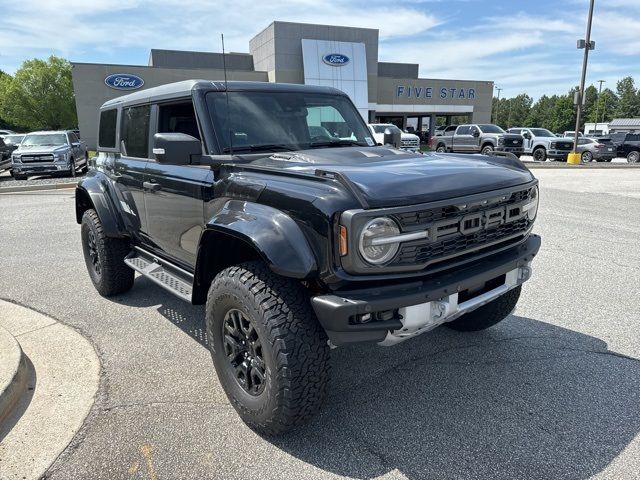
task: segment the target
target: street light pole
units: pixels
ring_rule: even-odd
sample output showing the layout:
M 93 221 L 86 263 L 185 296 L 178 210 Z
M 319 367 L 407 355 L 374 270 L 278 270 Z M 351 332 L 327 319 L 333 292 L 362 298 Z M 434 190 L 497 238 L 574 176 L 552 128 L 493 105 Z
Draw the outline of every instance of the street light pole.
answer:
M 495 121 L 496 125 L 498 122 L 499 103 L 500 97 L 500 92 L 504 89 L 497 87 L 494 88 L 498 91 L 496 106 Z
M 586 41 L 578 41 L 578 48 L 584 48 L 585 51 L 583 61 L 581 80 L 577 105 L 576 120 L 574 142 L 573 150 L 568 159 L 568 163 L 576 164 L 580 164 L 580 157 L 577 153 L 579 129 L 582 111 L 582 104 L 584 96 L 584 90 L 588 60 L 589 51 L 594 47 L 591 42 L 591 34 L 592 20 L 595 0 L 590 0 L 590 3 L 586 36 Z
M 598 128 L 598 121 L 599 105 L 601 97 L 602 88 L 602 84 L 606 82 L 606 80 L 598 80 L 599 84 L 598 98 L 596 104 L 595 126 L 596 131 Z

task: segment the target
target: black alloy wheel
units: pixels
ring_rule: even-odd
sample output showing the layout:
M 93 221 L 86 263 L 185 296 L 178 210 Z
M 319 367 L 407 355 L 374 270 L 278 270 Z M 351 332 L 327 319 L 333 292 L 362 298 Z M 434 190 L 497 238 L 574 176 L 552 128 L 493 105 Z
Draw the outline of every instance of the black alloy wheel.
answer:
M 533 157 L 534 161 L 545 161 L 546 159 L 546 153 L 545 149 L 540 147 L 540 148 L 535 149 L 533 153 Z
M 102 272 L 102 267 L 100 259 L 98 252 L 97 244 L 95 234 L 92 230 L 89 230 L 87 237 L 87 247 L 88 253 L 94 273 L 99 277 L 101 276 Z
M 262 343 L 252 322 L 245 313 L 237 309 L 230 309 L 225 315 L 222 334 L 225 353 L 233 370 L 234 377 L 243 390 L 254 396 L 260 395 L 264 390 L 266 383 L 266 365 L 262 351 Z

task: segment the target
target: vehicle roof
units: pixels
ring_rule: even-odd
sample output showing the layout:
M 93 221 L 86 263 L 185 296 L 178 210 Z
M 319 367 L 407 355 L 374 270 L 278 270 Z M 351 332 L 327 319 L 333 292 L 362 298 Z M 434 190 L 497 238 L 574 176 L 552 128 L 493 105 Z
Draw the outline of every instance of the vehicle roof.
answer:
M 195 79 L 171 83 L 142 90 L 109 100 L 102 105 L 101 110 L 114 106 L 144 103 L 175 98 L 189 97 L 194 89 L 203 89 L 217 91 L 252 91 L 275 92 L 311 92 L 347 96 L 343 91 L 330 87 L 296 84 L 243 81 L 232 81 L 226 82 L 222 81 L 200 80 Z
M 49 130 L 47 131 L 35 131 L 24 134 L 22 135 L 41 134 L 65 134 L 71 131 L 69 130 Z

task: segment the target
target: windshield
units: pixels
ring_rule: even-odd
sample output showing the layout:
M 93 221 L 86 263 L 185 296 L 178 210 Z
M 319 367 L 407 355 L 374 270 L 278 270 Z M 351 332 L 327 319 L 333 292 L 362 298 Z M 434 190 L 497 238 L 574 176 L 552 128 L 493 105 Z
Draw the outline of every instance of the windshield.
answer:
M 59 134 L 34 134 L 26 135 L 22 141 L 21 146 L 49 146 L 64 145 L 67 143 L 66 136 L 63 132 Z
M 233 151 L 254 150 L 294 150 L 354 145 L 371 146 L 375 144 L 359 113 L 347 97 L 335 95 L 299 92 L 252 92 L 230 92 L 227 99 L 224 93 L 212 92 L 207 95 L 207 101 L 221 150 L 226 153 L 231 151 L 231 143 Z
M 478 126 L 483 133 L 496 133 L 500 134 L 505 132 L 502 128 L 496 125 L 488 124 L 480 124 L 482 125 L 478 125 Z
M 6 144 L 10 144 L 14 145 L 20 143 L 24 136 L 22 135 L 9 135 L 4 137 L 4 140 Z
M 546 129 L 536 128 L 529 129 L 535 137 L 555 137 L 557 136 L 550 131 Z

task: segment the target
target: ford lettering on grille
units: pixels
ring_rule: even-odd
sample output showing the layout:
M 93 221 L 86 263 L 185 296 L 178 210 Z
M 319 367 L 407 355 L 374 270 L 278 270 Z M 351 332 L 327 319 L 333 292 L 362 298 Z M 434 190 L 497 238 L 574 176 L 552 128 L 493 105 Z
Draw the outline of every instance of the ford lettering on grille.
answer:
M 434 242 L 454 234 L 470 235 L 480 231 L 497 227 L 501 225 L 517 221 L 524 217 L 525 214 L 522 208 L 523 203 L 497 207 L 487 210 L 466 215 L 453 219 L 440 221 L 435 223 L 428 228 L 428 239 Z

